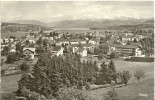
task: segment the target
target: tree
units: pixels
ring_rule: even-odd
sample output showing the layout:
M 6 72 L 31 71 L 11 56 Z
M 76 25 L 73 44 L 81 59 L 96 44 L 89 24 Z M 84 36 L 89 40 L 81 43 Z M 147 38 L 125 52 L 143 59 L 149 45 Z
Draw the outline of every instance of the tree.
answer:
M 49 40 L 45 39 L 43 41 L 43 46 L 46 47 L 47 47 L 48 43 L 48 41 Z
M 105 44 L 104 45 L 100 45 L 100 46 L 95 48 L 94 53 L 96 54 L 100 54 L 100 53 L 104 54 L 108 54 L 107 53 L 109 50 L 109 46 Z
M 97 79 L 97 84 L 102 84 L 111 83 L 111 78 L 108 66 L 104 63 L 106 62 L 102 62 L 100 71 L 99 72 L 99 77 Z
M 131 75 L 129 71 L 123 71 L 123 72 L 119 74 L 121 79 L 123 83 L 127 86 L 128 82 L 130 79 L 132 75 Z
M 10 47 L 9 46 L 5 46 L 3 49 L 2 54 L 4 55 L 8 55 L 8 53 L 10 49 Z
M 136 38 L 134 38 L 133 42 L 138 42 Z
M 25 44 L 28 45 L 30 44 L 30 41 L 28 40 L 26 40 Z
M 101 53 L 99 54 L 98 55 L 98 59 L 101 61 L 104 57 L 105 56 Z
M 141 78 L 144 78 L 145 76 L 145 74 L 143 70 L 139 70 L 139 69 L 135 71 L 134 76 L 138 81 L 139 82 Z
M 36 47 L 36 52 L 39 53 L 43 53 L 44 51 L 44 47 L 42 45 L 38 45 L 38 47 Z
M 10 63 L 14 63 L 16 59 L 16 58 L 15 54 L 12 54 L 12 53 L 8 55 L 7 60 L 6 62 L 10 64 Z
M 22 44 L 19 42 L 16 44 L 16 51 L 18 51 L 22 52 L 23 48 Z
M 127 45 L 131 45 L 131 42 L 129 41 L 128 40 Z
M 100 44 L 103 44 L 107 42 L 105 38 L 103 37 L 101 37 L 100 40 Z
M 43 41 L 41 36 L 37 41 L 36 43 L 39 44 L 43 44 Z
M 112 78 L 112 80 L 114 80 L 117 85 L 117 73 L 115 65 L 113 61 L 114 60 L 111 60 L 108 65 L 108 66 L 110 70 L 110 74 Z
M 30 71 L 29 65 L 25 63 L 23 63 L 22 65 L 21 63 L 20 69 L 21 71 L 28 72 Z
M 116 52 L 112 52 L 110 55 L 111 60 L 112 58 L 116 58 L 117 56 Z

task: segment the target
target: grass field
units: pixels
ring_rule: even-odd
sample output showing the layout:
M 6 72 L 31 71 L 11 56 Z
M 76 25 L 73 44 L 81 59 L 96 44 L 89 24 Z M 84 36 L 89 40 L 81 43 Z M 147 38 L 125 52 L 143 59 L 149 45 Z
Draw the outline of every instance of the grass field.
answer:
M 13 75 L 9 76 L 1 77 L 1 93 L 9 93 L 17 90 L 18 86 L 17 81 L 20 80 L 21 76 L 21 74 L 17 74 L 19 75 Z

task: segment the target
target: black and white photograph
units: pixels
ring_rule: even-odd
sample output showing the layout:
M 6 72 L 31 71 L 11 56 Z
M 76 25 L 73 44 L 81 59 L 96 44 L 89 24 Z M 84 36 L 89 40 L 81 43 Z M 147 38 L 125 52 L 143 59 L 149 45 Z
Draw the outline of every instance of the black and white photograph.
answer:
M 29 0 L 15 1 L 6 1 L 2 0 L 0 3 L 0 12 L 1 50 L 0 48 L 1 56 L 1 61 L 0 94 L 1 100 L 154 100 L 154 1 L 125 0 L 118 1 L 114 0 L 106 1 L 85 0 L 83 1 L 79 0 L 67 1 L 68 0 L 60 1 L 33 1 Z

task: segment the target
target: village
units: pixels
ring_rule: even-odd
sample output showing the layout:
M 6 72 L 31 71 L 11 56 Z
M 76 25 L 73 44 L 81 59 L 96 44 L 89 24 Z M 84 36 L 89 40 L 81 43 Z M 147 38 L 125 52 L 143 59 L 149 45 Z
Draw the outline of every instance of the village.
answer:
M 126 32 L 128 31 L 116 33 L 118 32 L 113 33 L 106 31 L 82 32 L 84 33 L 72 32 L 63 32 L 55 31 L 47 32 L 43 32 L 40 27 L 39 27 L 38 31 L 34 31 L 27 33 L 25 37 L 17 38 L 14 36 L 10 36 L 10 38 L 2 38 L 1 41 L 1 52 L 2 56 L 1 60 L 3 63 L 6 62 L 7 58 L 9 54 L 14 55 L 15 62 L 16 61 L 20 60 L 27 61 L 31 61 L 36 60 L 39 55 L 40 54 L 45 52 L 52 56 L 57 55 L 55 56 L 60 56 L 64 55 L 68 53 L 76 53 L 80 55 L 82 60 L 95 60 L 97 61 L 103 59 L 122 58 L 124 61 L 126 58 L 135 57 L 141 57 L 137 59 L 139 59 L 147 57 L 153 57 L 153 53 L 150 52 L 149 55 L 144 52 L 142 48 L 143 48 L 143 46 L 140 41 L 144 38 L 146 38 L 150 36 L 140 34 L 136 34 L 136 35 L 132 32 Z M 8 72 L 12 73 L 12 71 L 8 71 L 6 70 L 13 69 L 17 69 L 16 66 L 12 68 L 9 67 L 5 68 L 2 65 L 2 68 L 4 74 Z M 152 34 L 154 33 L 148 33 L 150 34 L 148 35 Z M 13 70 L 13 72 L 17 72 L 15 71 Z

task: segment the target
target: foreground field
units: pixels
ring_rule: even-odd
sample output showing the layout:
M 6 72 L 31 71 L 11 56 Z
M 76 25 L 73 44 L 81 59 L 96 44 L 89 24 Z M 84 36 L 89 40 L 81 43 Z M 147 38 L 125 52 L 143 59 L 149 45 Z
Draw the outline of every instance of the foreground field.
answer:
M 136 69 L 142 69 L 145 73 L 145 77 L 146 78 L 142 79 L 138 84 L 137 81 L 132 75 L 131 81 L 130 79 L 129 85 L 125 87 L 125 86 L 118 88 L 116 88 L 116 92 L 117 91 L 120 98 L 120 100 L 153 100 L 153 82 L 154 72 L 154 63 L 136 62 L 130 62 L 119 60 L 115 59 L 117 60 L 114 60 L 115 66 L 116 64 L 117 71 L 129 70 L 132 74 L 134 73 Z M 13 76 L 8 76 L 2 77 L 1 82 L 2 82 L 1 87 L 1 93 L 6 93 L 11 92 L 17 90 L 17 82 L 20 78 L 21 75 L 11 75 Z M 96 98 L 96 100 L 102 100 L 103 96 L 110 88 L 100 88 L 95 90 L 87 91 L 88 94 Z M 148 94 L 148 97 L 139 96 L 139 93 L 143 93 Z M 109 63 L 109 60 L 105 62 L 108 63 Z

